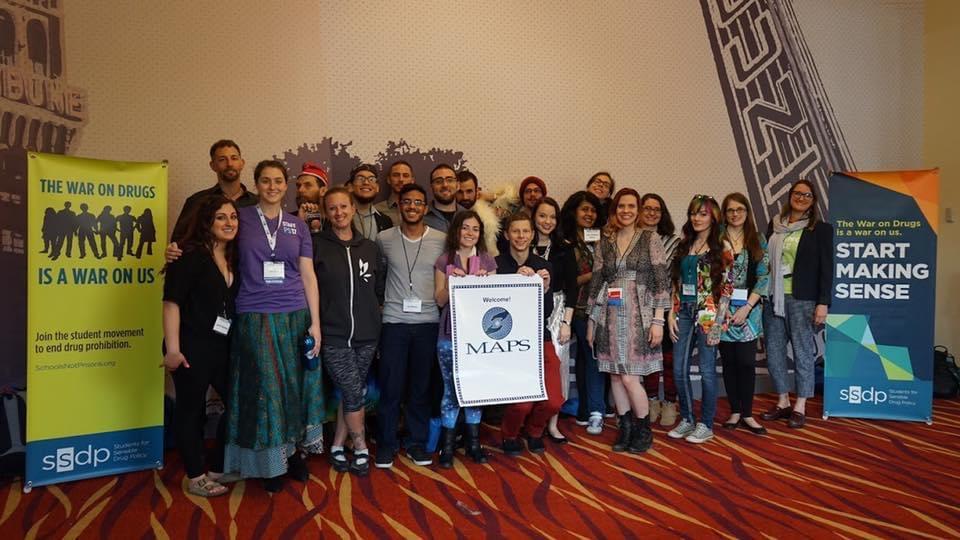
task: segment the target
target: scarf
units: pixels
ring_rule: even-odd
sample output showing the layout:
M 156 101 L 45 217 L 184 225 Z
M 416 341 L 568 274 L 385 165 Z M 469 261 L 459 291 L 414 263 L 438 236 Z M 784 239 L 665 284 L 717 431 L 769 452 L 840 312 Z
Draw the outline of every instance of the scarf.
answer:
M 782 255 L 785 238 L 788 234 L 804 229 L 809 224 L 809 218 L 805 218 L 789 224 L 788 218 L 777 217 L 773 221 L 773 233 L 770 238 L 768 245 L 770 265 L 770 284 L 769 297 L 773 300 L 775 316 L 784 317 L 784 286 L 782 270 Z

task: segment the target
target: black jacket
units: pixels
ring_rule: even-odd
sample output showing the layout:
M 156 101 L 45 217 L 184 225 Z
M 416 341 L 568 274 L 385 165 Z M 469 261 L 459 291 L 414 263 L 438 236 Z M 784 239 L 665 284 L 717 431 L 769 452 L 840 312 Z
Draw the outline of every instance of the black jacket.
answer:
M 551 334 L 547 326 L 549 316 L 553 309 L 553 292 L 552 294 L 554 270 L 552 264 L 536 254 L 531 252 L 523 265 L 529 267 L 535 271 L 546 269 L 551 277 L 550 287 L 544 289 L 544 301 L 543 305 L 544 327 L 544 342 L 551 341 Z M 516 274 L 521 265 L 518 264 L 508 250 L 495 258 L 498 274 Z
M 350 347 L 362 344 L 376 343 L 379 337 L 381 321 L 380 306 L 382 302 L 386 272 L 380 264 L 381 259 L 378 246 L 373 242 L 362 237 L 358 231 L 354 230 L 353 239 L 347 242 L 340 240 L 332 230 L 325 230 L 315 236 L 314 262 L 320 293 L 320 311 L 322 343 L 338 347 Z
M 821 221 L 816 223 L 813 230 L 806 228 L 802 231 L 793 268 L 792 281 L 792 296 L 799 300 L 811 300 L 823 305 L 830 306 L 832 298 L 833 256 L 834 255 L 833 240 L 834 233 L 832 225 Z M 773 232 L 773 220 L 768 225 L 766 234 L 768 241 Z

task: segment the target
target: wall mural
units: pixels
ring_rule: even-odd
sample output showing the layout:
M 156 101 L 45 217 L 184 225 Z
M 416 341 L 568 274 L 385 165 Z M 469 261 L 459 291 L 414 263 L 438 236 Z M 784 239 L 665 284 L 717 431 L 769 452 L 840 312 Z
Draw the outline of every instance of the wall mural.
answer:
M 0 4 L 0 280 L 4 283 L 26 283 L 26 257 L 26 166 L 25 151 L 37 151 L 69 155 L 77 145 L 83 125 L 87 122 L 87 99 L 84 91 L 67 83 L 64 61 L 63 6 L 61 0 L 2 0 Z M 0 335 L 0 351 L 17 351 L 0 362 L 0 384 L 13 383 L 22 386 L 25 381 L 26 314 L 26 287 L 8 287 L 0 302 L 0 324 L 5 330 Z

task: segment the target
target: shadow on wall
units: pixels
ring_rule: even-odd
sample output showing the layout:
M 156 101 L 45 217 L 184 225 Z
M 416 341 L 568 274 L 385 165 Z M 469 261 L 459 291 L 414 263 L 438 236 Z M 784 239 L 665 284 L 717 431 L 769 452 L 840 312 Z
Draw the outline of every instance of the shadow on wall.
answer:
M 274 159 L 278 159 L 285 163 L 292 177 L 296 176 L 306 162 L 316 163 L 327 169 L 332 185 L 340 185 L 345 183 L 351 170 L 358 165 L 365 162 L 375 164 L 381 173 L 380 200 L 387 198 L 391 190 L 386 182 L 386 168 L 396 161 L 405 161 L 409 163 L 419 184 L 430 193 L 429 178 L 430 172 L 437 164 L 445 163 L 460 171 L 468 163 L 464 156 L 464 152 L 451 149 L 432 148 L 425 151 L 408 143 L 403 139 L 396 141 L 388 141 L 384 150 L 378 153 L 375 159 L 371 161 L 351 152 L 352 142 L 339 142 L 330 137 L 324 137 L 319 143 L 304 143 L 293 150 L 285 150 L 282 155 L 274 155 Z M 288 203 L 292 205 L 295 197 L 295 190 L 288 190 Z

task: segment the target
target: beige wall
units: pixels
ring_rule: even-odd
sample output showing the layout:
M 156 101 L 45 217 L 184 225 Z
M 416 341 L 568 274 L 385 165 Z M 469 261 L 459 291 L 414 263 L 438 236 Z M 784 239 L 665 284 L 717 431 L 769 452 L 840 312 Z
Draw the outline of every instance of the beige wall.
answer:
M 255 162 L 326 136 L 353 144 L 352 152 L 372 161 L 387 141 L 405 138 L 412 146 L 460 150 L 486 186 L 536 173 L 549 181 L 551 194 L 561 199 L 583 185 L 593 171 L 612 170 L 619 184 L 662 193 L 677 216 L 694 193 L 722 194 L 746 188 L 699 2 L 691 0 L 528 1 L 345 1 L 287 0 L 279 3 L 245 0 L 231 2 L 70 0 L 64 3 L 65 53 L 69 84 L 87 90 L 89 118 L 73 155 L 126 160 L 171 160 L 170 207 L 176 213 L 187 194 L 213 183 L 205 155 L 210 142 L 225 136 L 238 140 L 248 161 L 247 183 Z M 893 2 L 794 0 L 797 16 L 858 167 L 865 170 L 920 167 L 922 2 L 915 0 Z
M 960 154 L 958 150 L 957 133 L 960 128 L 960 105 L 957 100 L 960 86 L 960 2 L 953 0 L 927 0 L 926 5 L 924 39 L 924 136 L 923 155 L 924 163 L 940 167 L 941 189 L 941 212 L 938 257 L 936 328 L 936 343 L 946 345 L 955 352 L 960 351 L 960 303 L 956 302 L 960 294 L 960 232 L 958 223 L 947 223 L 945 219 L 946 209 L 951 209 L 956 220 L 960 211 Z

